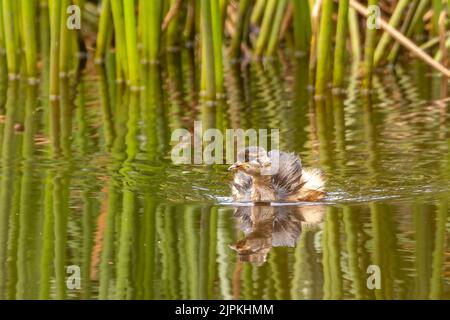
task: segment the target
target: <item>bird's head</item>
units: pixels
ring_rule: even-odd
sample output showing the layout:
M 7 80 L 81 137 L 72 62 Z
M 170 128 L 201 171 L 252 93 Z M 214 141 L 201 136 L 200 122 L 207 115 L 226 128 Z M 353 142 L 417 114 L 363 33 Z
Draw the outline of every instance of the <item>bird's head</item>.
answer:
M 254 177 L 257 177 L 263 175 L 270 175 L 272 162 L 265 149 L 261 147 L 249 147 L 245 149 L 238 153 L 238 161 L 228 168 L 229 171 L 242 171 Z

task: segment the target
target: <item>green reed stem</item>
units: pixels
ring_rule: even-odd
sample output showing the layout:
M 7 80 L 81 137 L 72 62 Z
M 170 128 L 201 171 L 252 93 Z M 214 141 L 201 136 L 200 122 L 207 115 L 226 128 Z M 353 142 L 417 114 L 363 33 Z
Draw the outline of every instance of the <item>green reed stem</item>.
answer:
M 251 24 L 256 25 L 258 25 L 263 17 L 265 6 L 266 8 L 267 0 L 256 0 L 256 2 L 252 11 L 251 17 L 250 18 Z
M 156 62 L 158 59 L 160 50 L 161 34 L 161 27 L 162 11 L 163 5 L 161 0 L 156 0 L 152 1 L 146 1 L 146 10 L 148 14 L 148 33 L 149 41 L 148 39 L 149 45 L 149 62 Z
M 222 54 L 223 40 L 223 36 L 222 15 L 221 8 L 219 0 L 212 0 L 211 4 L 212 31 L 213 35 L 214 55 L 215 63 L 215 76 L 216 92 L 223 92 L 223 59 Z
M 320 28 L 318 38 L 317 68 L 316 79 L 316 96 L 323 96 L 327 90 L 327 86 L 329 78 L 329 71 L 328 71 L 331 47 L 332 43 L 332 33 L 333 23 L 332 19 L 333 9 L 333 0 L 324 0 L 322 6 L 322 14 L 320 24 Z
M 96 43 L 95 59 L 98 64 L 103 61 L 108 43 L 109 33 L 111 29 L 111 12 L 110 14 L 111 6 L 111 0 L 103 0 L 101 10 L 99 24 L 99 28 L 97 36 Z
M 52 143 L 52 154 L 55 155 L 59 152 L 59 141 L 60 127 L 59 118 L 60 114 L 59 97 L 59 69 L 60 47 L 61 21 L 61 0 L 52 0 L 49 4 L 50 16 L 50 78 L 49 85 L 50 107 L 50 135 Z
M 281 26 L 285 12 L 288 0 L 279 0 L 277 4 L 277 8 L 275 14 L 268 45 L 266 52 L 267 57 L 268 56 L 273 56 L 277 48 L 279 40 L 279 37 Z
M 397 28 L 405 14 L 405 10 L 408 5 L 412 0 L 400 0 L 396 6 L 394 11 L 389 21 L 389 25 L 394 28 Z M 386 48 L 390 43 L 392 39 L 388 33 L 384 32 L 381 37 L 375 50 L 374 57 L 374 66 L 377 66 L 385 54 L 386 52 Z
M 49 6 L 50 12 L 50 36 L 51 40 L 50 47 L 50 57 L 51 55 L 50 64 L 50 96 L 57 97 L 59 94 L 59 67 L 60 45 L 61 23 L 61 0 L 50 0 Z
M 432 19 L 431 30 L 431 35 L 435 36 L 439 35 L 439 17 L 441 13 L 444 8 L 442 0 L 432 0 L 432 13 L 433 11 Z
M 30 77 L 35 77 L 37 72 L 37 53 L 36 30 L 36 4 L 35 0 L 31 0 L 27 1 L 21 1 L 22 9 L 22 23 L 24 34 L 23 36 L 25 44 L 25 51 L 27 70 L 27 75 Z
M 297 52 L 308 53 L 310 48 L 312 31 L 310 11 L 309 2 L 302 0 L 294 0 L 293 3 L 294 7 L 293 20 L 294 31 L 295 41 L 295 47 Z
M 359 62 L 361 59 L 361 38 L 358 23 L 358 16 L 354 8 L 349 8 L 349 14 L 348 12 L 349 18 L 349 32 L 350 36 L 351 44 L 352 55 L 354 60 Z
M 211 17 L 211 8 L 209 0 L 203 0 L 201 1 L 202 45 L 202 69 L 203 67 L 202 76 L 203 77 L 202 84 L 202 90 L 204 90 L 206 99 L 215 100 L 216 93 L 215 74 L 215 59 L 213 37 L 213 31 Z
M 137 39 L 138 43 L 143 44 L 143 51 L 145 51 L 145 46 L 144 39 L 146 38 L 145 35 L 147 31 L 148 28 L 145 27 L 146 19 L 146 15 L 147 13 L 145 9 L 145 0 L 138 0 L 138 4 L 137 13 L 138 14 L 137 31 L 138 34 Z M 142 56 L 146 56 L 145 52 L 143 52 Z
M 49 9 L 47 0 L 40 0 L 39 7 L 39 44 L 40 54 L 42 62 L 44 78 L 48 73 L 50 62 L 50 30 Z
M 19 70 L 18 63 L 18 57 L 17 53 L 19 44 L 16 36 L 15 35 L 17 31 L 15 28 L 15 20 L 19 15 L 17 11 L 17 4 L 15 0 L 2 0 L 3 18 L 4 36 L 5 42 L 8 71 L 11 75 L 16 75 Z
M 137 49 L 136 26 L 135 16 L 135 12 L 134 0 L 123 0 L 124 7 L 124 17 L 126 37 L 126 41 L 127 53 L 129 68 L 129 75 L 130 85 L 133 87 L 138 87 L 139 83 L 139 68 L 138 70 L 139 61 Z
M 4 30 L 3 9 L 3 4 L 0 4 L 0 55 L 2 55 L 4 54 L 5 46 L 5 34 Z
M 348 24 L 349 0 L 340 0 L 339 4 L 336 39 L 335 53 L 334 60 L 333 85 L 335 87 L 342 87 L 343 83 L 345 68 L 346 66 L 345 55 L 347 38 Z
M 374 55 L 376 40 L 376 28 L 367 28 L 366 35 L 365 45 L 364 62 L 364 75 L 363 84 L 366 89 L 371 88 L 372 84 L 372 79 L 374 63 Z M 378 5 L 378 0 L 369 0 L 368 5 L 374 6 Z
M 106 77 L 106 71 L 104 67 L 98 67 L 97 72 L 99 76 L 100 96 L 101 107 L 102 113 L 102 118 L 104 125 L 104 135 L 106 151 L 107 149 L 109 152 L 113 144 L 115 138 L 113 110 L 112 111 L 111 102 L 109 96 L 109 89 Z
M 60 0 L 61 4 L 61 14 L 60 29 L 61 27 L 60 36 L 60 51 L 59 68 L 59 72 L 60 76 L 65 77 L 69 69 L 69 59 L 71 50 L 70 45 L 70 36 L 72 31 L 70 31 L 66 24 L 66 11 L 69 4 L 69 0 Z
M 123 6 L 123 2 L 119 0 L 111 1 L 111 7 L 113 18 L 114 27 L 115 35 L 115 45 L 117 53 L 116 57 L 126 78 L 128 79 L 129 75 L 128 59 L 127 54 L 127 45 L 126 41 L 125 28 Z M 116 70 L 118 74 L 121 74 L 120 70 Z
M 409 6 L 404 18 L 403 19 L 401 26 L 399 30 L 402 34 L 406 34 L 411 23 L 417 7 L 419 1 L 417 0 L 413 0 Z M 397 53 L 399 49 L 400 45 L 398 42 L 394 42 L 388 56 L 387 57 L 387 61 L 390 62 L 393 55 L 393 54 L 397 54 Z
M 233 58 L 237 58 L 240 54 L 241 50 L 240 49 L 243 37 L 243 33 L 245 24 L 245 21 L 250 4 L 250 0 L 243 0 L 239 2 L 239 8 L 235 30 L 235 31 L 232 37 L 230 51 L 230 56 Z M 263 2 L 261 0 L 257 3 Z
M 170 0 L 170 10 L 175 9 L 172 12 L 173 15 L 168 25 L 167 24 L 166 41 L 166 45 L 167 47 L 172 49 L 176 48 L 179 44 L 180 38 L 180 32 L 179 28 L 181 13 L 181 0 Z
M 260 32 L 255 47 L 254 55 L 260 58 L 265 48 L 270 35 L 271 28 L 273 21 L 273 15 L 276 10 L 277 0 L 268 0 L 265 10 L 263 19 Z
M 196 1 L 194 0 L 188 0 L 186 21 L 183 32 L 183 35 L 187 43 L 191 43 L 194 41 L 195 33 L 195 21 Z
M 425 13 L 428 9 L 430 0 L 420 0 L 415 11 L 412 19 L 408 27 L 405 35 L 409 38 L 413 35 L 414 32 L 416 32 L 419 25 L 422 21 L 423 17 Z M 388 57 L 388 62 L 393 63 L 397 60 L 398 54 L 401 48 L 400 43 L 396 42 L 393 47 Z
M 60 142 L 62 152 L 65 157 L 69 158 L 71 154 L 71 145 L 72 123 L 72 106 L 70 102 L 70 98 L 69 87 L 68 79 L 61 79 L 60 84 L 60 111 L 61 109 L 60 118 L 61 127 Z

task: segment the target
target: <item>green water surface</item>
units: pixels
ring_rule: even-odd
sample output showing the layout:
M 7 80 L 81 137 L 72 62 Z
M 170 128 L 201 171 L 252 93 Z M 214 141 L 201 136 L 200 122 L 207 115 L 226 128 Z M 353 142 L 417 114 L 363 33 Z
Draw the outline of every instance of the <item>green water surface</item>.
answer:
M 439 76 L 415 61 L 376 74 L 372 94 L 362 92 L 356 65 L 348 67 L 347 94 L 341 97 L 330 95 L 325 100 L 315 101 L 308 89 L 308 60 L 288 59 L 265 64 L 226 65 L 225 97 L 214 106 L 202 103 L 199 94 L 200 69 L 191 51 L 185 50 L 165 57 L 161 65 L 142 65 L 142 91 L 131 92 L 115 80 L 113 57 L 102 68 L 90 62 L 81 74 L 60 81 L 61 98 L 56 102 L 48 100 L 48 76 L 43 74 L 38 86 L 29 85 L 25 80 L 8 82 L 2 66 L 0 88 L 0 299 L 450 299 L 450 248 L 449 229 L 450 162 L 449 101 Z M 288 207 L 238 207 L 230 204 L 229 175 L 226 165 L 174 165 L 170 159 L 172 130 L 179 128 L 193 129 L 194 120 L 201 120 L 206 128 L 280 129 L 280 149 L 300 153 L 304 166 L 322 168 L 327 178 L 328 196 L 324 202 Z M 50 110 L 57 110 L 60 119 L 58 139 L 51 139 Z M 379 288 L 368 287 L 371 265 L 380 270 Z M 79 270 L 80 286 L 74 286 L 72 267 Z

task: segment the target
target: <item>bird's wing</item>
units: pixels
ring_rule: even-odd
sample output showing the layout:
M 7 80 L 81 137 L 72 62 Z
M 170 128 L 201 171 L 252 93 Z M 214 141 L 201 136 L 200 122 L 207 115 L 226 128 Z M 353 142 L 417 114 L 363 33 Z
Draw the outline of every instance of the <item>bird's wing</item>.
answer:
M 277 169 L 272 177 L 272 183 L 275 189 L 281 198 L 286 197 L 302 188 L 303 184 L 301 179 L 302 175 L 302 166 L 300 158 L 296 155 L 292 153 L 281 152 L 277 150 L 273 150 L 268 153 L 272 163 L 272 166 L 276 166 Z
M 234 175 L 234 179 L 231 185 L 232 189 L 232 196 L 234 200 L 239 201 L 249 201 L 251 197 L 252 180 L 251 176 L 243 172 L 239 171 Z

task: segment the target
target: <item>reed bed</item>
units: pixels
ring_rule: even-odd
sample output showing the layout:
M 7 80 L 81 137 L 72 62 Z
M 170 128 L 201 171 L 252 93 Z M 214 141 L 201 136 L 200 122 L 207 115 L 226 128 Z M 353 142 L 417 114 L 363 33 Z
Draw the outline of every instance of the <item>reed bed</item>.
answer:
M 240 0 L 173 0 L 169 1 L 119 0 L 80 1 L 76 0 L 37 0 L 23 1 L 3 0 L 0 9 L 0 54 L 6 56 L 7 70 L 12 78 L 22 73 L 31 79 L 35 79 L 49 69 L 49 100 L 57 100 L 59 96 L 58 82 L 60 77 L 75 73 L 80 64 L 75 55 L 87 47 L 89 54 L 92 50 L 96 63 L 101 64 L 111 55 L 115 57 L 117 82 L 124 82 L 133 89 L 140 89 L 140 70 L 143 64 L 160 62 L 169 51 L 179 50 L 182 46 L 193 46 L 196 50 L 195 60 L 202 64 L 201 92 L 207 100 L 214 100 L 225 92 L 223 71 L 226 59 L 230 59 L 234 62 L 251 60 L 257 63 L 269 61 L 282 49 L 293 57 L 310 54 L 311 82 L 315 87 L 317 97 L 324 95 L 330 85 L 339 88 L 345 87 L 345 67 L 349 62 L 361 64 L 365 87 L 370 88 L 375 68 L 395 63 L 402 57 L 416 56 L 447 77 L 449 73 L 443 61 L 448 55 L 441 51 L 450 46 L 449 34 L 444 34 L 446 41 L 442 47 L 442 30 L 448 30 L 449 0 L 401 0 L 394 3 L 384 0 L 346 0 L 342 1 L 328 0 Z M 66 22 L 69 17 L 67 7 L 75 4 L 80 7 L 82 25 L 80 30 L 69 30 Z M 385 28 L 367 28 L 366 19 L 376 20 L 363 12 L 370 6 L 378 6 Z M 397 32 L 407 40 L 400 42 Z M 45 37 L 46 28 L 51 32 Z M 26 67 L 21 69 L 22 59 Z M 425 45 L 434 39 L 431 45 Z

